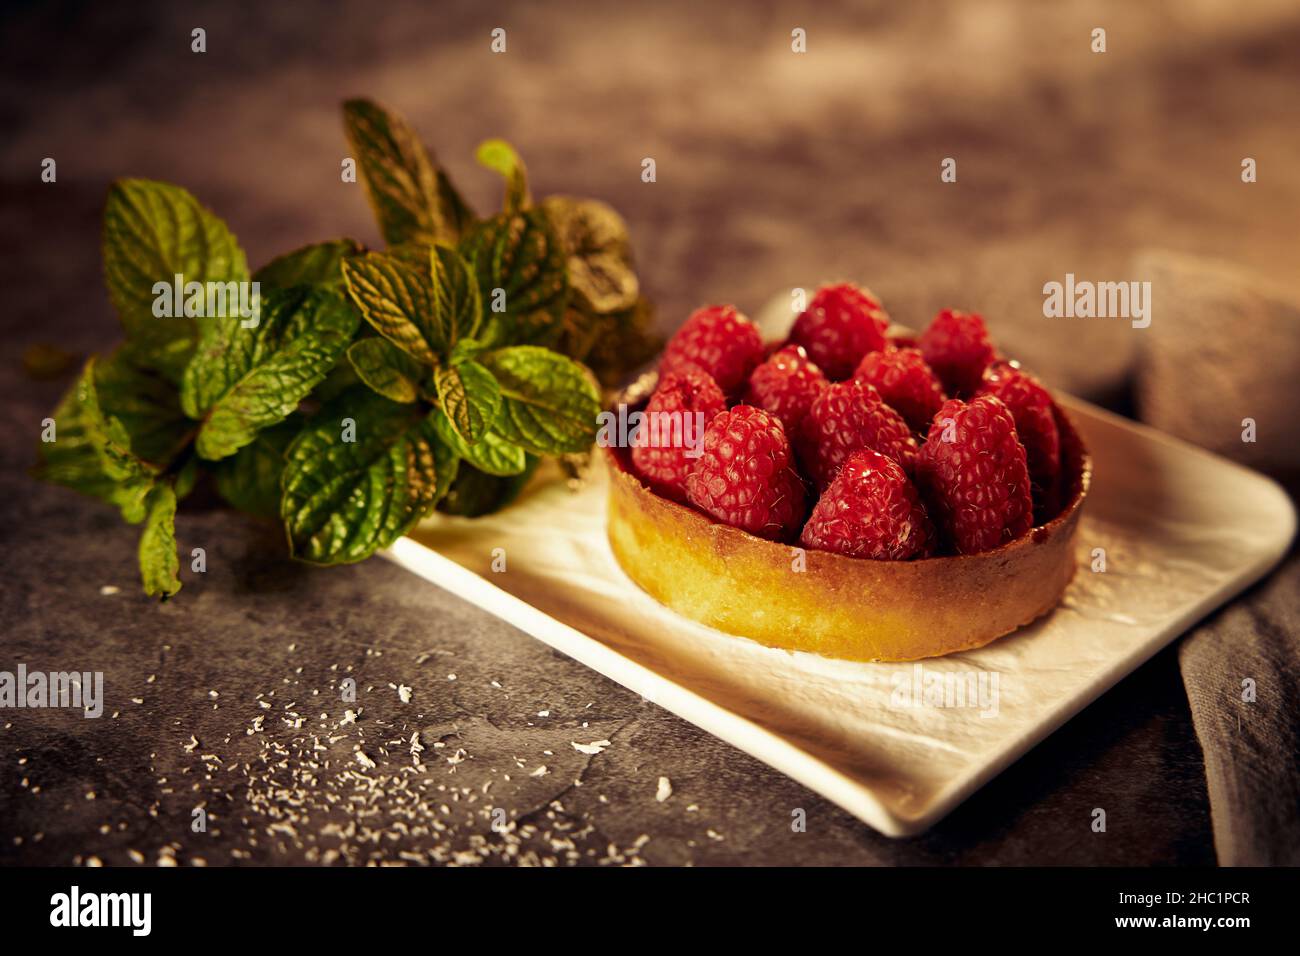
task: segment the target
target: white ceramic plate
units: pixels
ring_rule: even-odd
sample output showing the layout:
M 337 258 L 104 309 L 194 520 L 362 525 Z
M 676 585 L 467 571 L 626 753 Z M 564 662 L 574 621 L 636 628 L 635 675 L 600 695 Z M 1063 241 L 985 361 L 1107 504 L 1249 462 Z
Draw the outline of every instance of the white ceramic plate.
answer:
M 394 545 L 386 556 L 796 779 L 888 836 L 920 833 L 1198 620 L 1267 573 L 1287 550 L 1297 523 L 1291 500 L 1270 480 L 1180 441 L 1072 399 L 1064 403 L 1093 453 L 1095 475 L 1078 538 L 1080 569 L 1058 609 L 1038 622 L 976 651 L 911 664 L 855 663 L 772 649 L 698 625 L 665 609 L 630 582 L 614 562 L 604 536 L 606 479 L 602 471 L 576 493 L 559 481 L 535 483 L 517 503 L 498 515 L 474 520 L 434 518 Z

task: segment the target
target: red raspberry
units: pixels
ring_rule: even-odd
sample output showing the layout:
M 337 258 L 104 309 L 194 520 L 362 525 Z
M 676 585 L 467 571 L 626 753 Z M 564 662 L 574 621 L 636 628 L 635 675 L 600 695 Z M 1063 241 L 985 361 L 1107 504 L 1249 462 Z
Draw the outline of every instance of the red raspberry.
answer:
M 886 403 L 899 412 L 915 432 L 925 433 L 934 414 L 944 402 L 946 397 L 937 378 L 918 350 L 913 348 L 896 348 L 866 354 L 854 375 L 874 386 Z
M 832 551 L 860 558 L 901 560 L 932 555 L 935 538 L 934 528 L 921 503 L 916 489 L 898 463 L 874 451 L 860 450 L 851 455 L 815 506 L 801 536 L 801 543 L 808 547 Z
M 1009 408 L 1015 421 L 1018 437 L 1026 450 L 1028 471 L 1040 501 L 1055 488 L 1060 469 L 1060 437 L 1056 422 L 1054 402 L 1048 392 L 1037 379 L 1007 362 L 998 362 L 986 367 L 978 393 L 995 396 Z
M 853 452 L 863 449 L 875 450 L 899 462 L 907 472 L 912 470 L 919 445 L 902 416 L 885 403 L 874 387 L 856 378 L 827 386 L 814 401 L 801 427 L 799 444 L 802 462 L 819 489 L 824 489 L 833 479 L 837 470 Z
M 756 368 L 750 377 L 744 399 L 745 403 L 761 407 L 780 418 L 787 434 L 793 434 L 810 407 L 813 400 L 828 383 L 820 368 L 809 359 L 803 347 L 796 345 L 788 345 L 775 353 Z
M 930 515 L 961 555 L 989 551 L 1028 532 L 1032 524 L 1032 506 L 1025 452 L 1016 435 L 1013 415 L 999 399 L 985 394 L 965 403 L 956 399 L 946 402 L 936 415 L 916 463 L 917 484 L 930 507 Z
M 709 374 L 726 394 L 733 395 L 743 386 L 751 372 L 764 359 L 764 348 L 758 329 L 732 305 L 704 307 L 695 311 L 670 339 L 665 348 L 659 367 L 661 374 L 677 370 L 682 363 L 693 363 Z
M 964 398 L 973 394 L 978 387 L 983 370 L 996 356 L 981 315 L 945 309 L 940 311 L 920 338 L 920 346 L 926 361 L 939 377 L 949 393 Z
M 631 451 L 632 460 L 637 470 L 657 492 L 678 501 L 685 501 L 687 475 L 699 456 L 692 454 L 691 442 L 700 442 L 704 429 L 695 430 L 702 414 L 704 427 L 717 415 L 726 410 L 726 399 L 716 383 L 704 372 L 683 365 L 683 370 L 663 376 L 647 405 L 644 418 Z
M 867 291 L 848 283 L 822 287 L 814 295 L 806 310 L 797 318 L 791 333 L 791 341 L 802 346 L 830 379 L 836 381 L 848 378 L 864 354 L 886 348 L 885 332 L 890 322 L 880 303 Z
M 806 513 L 805 490 L 801 480 L 791 465 L 791 449 L 779 419 L 763 409 L 747 405 L 739 405 L 714 417 L 705 433 L 703 453 L 687 477 L 687 497 L 692 504 L 722 522 L 761 537 L 775 540 L 790 539 L 798 530 Z

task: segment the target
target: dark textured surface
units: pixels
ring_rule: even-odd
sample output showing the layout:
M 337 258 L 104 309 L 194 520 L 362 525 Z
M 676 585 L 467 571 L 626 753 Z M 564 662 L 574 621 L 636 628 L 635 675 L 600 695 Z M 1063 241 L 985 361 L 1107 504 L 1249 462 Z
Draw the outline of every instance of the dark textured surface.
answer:
M 1134 341 L 1125 324 L 1048 322 L 1041 317 L 1041 284 L 1066 272 L 1124 279 L 1134 250 L 1152 244 L 1223 256 L 1293 285 L 1295 180 L 1278 169 L 1300 146 L 1294 120 L 1300 26 L 1279 3 L 1243 11 L 1191 4 L 1178 25 L 1127 4 L 927 4 L 867 8 L 821 4 L 808 17 L 809 55 L 789 54 L 789 29 L 803 17 L 768 3 L 719 12 L 697 4 L 658 5 L 637 17 L 622 6 L 522 5 L 480 14 L 470 5 L 399 5 L 333 4 L 306 21 L 300 10 L 259 5 L 24 8 L 5 23 L 0 281 L 6 293 L 0 399 L 1 667 L 105 670 L 108 704 L 98 722 L 51 711 L 5 711 L 0 728 L 0 863 L 282 862 L 455 859 L 683 863 L 1213 863 L 1204 772 L 1173 650 L 1160 655 L 918 840 L 888 841 L 777 773 L 454 597 L 382 561 L 324 572 L 283 563 L 277 532 L 236 515 L 190 508 L 177 521 L 181 548 L 206 547 L 209 570 L 161 609 L 137 592 L 134 533 L 105 508 L 25 478 L 39 426 L 64 384 L 25 380 L 17 356 L 40 340 L 84 352 L 110 344 L 116 332 L 99 277 L 98 217 L 108 180 L 129 173 L 183 182 L 228 220 L 256 263 L 299 243 L 340 234 L 375 239 L 360 189 L 339 184 L 338 100 L 368 94 L 407 112 L 483 209 L 495 200 L 491 178 L 468 161 L 477 140 L 503 134 L 521 146 L 537 188 L 605 197 L 628 215 L 645 278 L 667 328 L 700 300 L 734 300 L 753 310 L 781 287 L 847 275 L 870 283 L 900 320 L 917 323 L 945 304 L 984 309 L 998 338 L 1055 385 L 1122 405 Z M 358 681 L 357 722 L 344 725 L 335 682 L 348 674 Z M 1244 193 L 1236 172 L 1245 153 L 1278 172 Z M 1085 35 L 1096 21 L 1110 27 L 1111 54 L 1088 55 Z M 486 30 L 508 27 L 511 52 L 489 57 Z M 501 805 L 518 824 L 510 834 L 492 832 L 490 807 Z M 938 185 L 938 160 L 958 156 L 959 184 Z M 188 53 L 191 26 L 209 28 L 209 54 Z M 59 159 L 58 185 L 38 183 L 43 156 Z M 641 157 L 657 158 L 659 182 L 639 182 Z M 1108 833 L 1091 833 L 1091 810 L 1107 809 Z M 207 833 L 190 830 L 196 806 L 211 814 Z M 571 745 L 603 739 L 611 745 L 589 757 Z M 791 832 L 792 809 L 807 810 L 808 832 Z M 671 779 L 673 796 L 655 801 L 658 777 Z

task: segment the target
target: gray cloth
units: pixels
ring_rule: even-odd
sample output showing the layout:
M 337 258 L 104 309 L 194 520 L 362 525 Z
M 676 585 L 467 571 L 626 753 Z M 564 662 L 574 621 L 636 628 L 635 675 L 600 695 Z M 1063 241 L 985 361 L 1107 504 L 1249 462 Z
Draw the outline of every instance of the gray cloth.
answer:
M 1246 598 L 1232 604 L 1186 638 L 1179 648 L 1179 660 L 1198 738 L 1203 748 L 1217 856 L 1221 865 L 1300 865 L 1300 775 L 1296 769 L 1300 750 L 1300 713 L 1294 702 L 1300 699 L 1300 556 L 1292 555 L 1280 569 Z M 1255 701 L 1243 700 L 1245 680 L 1254 681 Z
M 1158 315 L 1141 335 L 1143 344 L 1136 379 L 1140 416 L 1155 427 L 1292 483 L 1300 467 L 1300 432 L 1294 413 L 1294 383 L 1300 371 L 1300 303 L 1262 278 L 1221 262 L 1155 250 L 1136 257 L 1135 272 L 1151 284 Z M 1300 557 L 1294 550 L 1278 572 L 1189 635 L 1178 650 L 1196 733 L 1203 749 L 1217 854 L 1221 865 L 1300 864 L 1300 713 L 1294 705 L 1300 689 Z M 1246 419 L 1257 423 L 1258 435 L 1252 443 L 1241 440 Z

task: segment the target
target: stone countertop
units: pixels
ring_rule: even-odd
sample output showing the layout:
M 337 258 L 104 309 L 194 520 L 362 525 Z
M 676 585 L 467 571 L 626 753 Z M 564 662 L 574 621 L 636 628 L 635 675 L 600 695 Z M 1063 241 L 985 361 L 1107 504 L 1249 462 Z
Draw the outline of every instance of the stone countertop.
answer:
M 578 15 L 562 5 L 503 7 L 490 23 L 471 7 L 395 3 L 377 20 L 367 4 L 340 4 L 309 24 L 249 3 L 191 13 L 169 3 L 64 16 L 29 8 L 7 24 L 0 106 L 14 132 L 0 149 L 4 359 L 0 374 L 0 668 L 104 671 L 107 710 L 98 721 L 52 710 L 0 712 L 0 864 L 470 861 L 824 864 L 1181 864 L 1214 862 L 1202 765 L 1173 648 L 1155 658 L 920 838 L 891 841 L 774 771 L 448 593 L 381 560 L 324 571 L 286 562 L 278 529 L 195 503 L 177 518 L 182 553 L 204 546 L 209 568 L 163 607 L 138 592 L 134 531 L 106 507 L 27 478 L 40 425 L 66 383 L 26 379 L 18 358 L 30 344 L 49 341 L 82 354 L 111 345 L 116 330 L 100 281 L 98 216 L 109 180 L 139 174 L 186 184 L 230 223 L 254 261 L 335 234 L 376 240 L 360 189 L 339 184 L 338 100 L 368 94 L 409 114 L 481 209 L 496 201 L 491 176 L 472 170 L 472 145 L 492 134 L 512 139 L 529 163 L 535 191 L 598 195 L 625 212 L 665 329 L 702 300 L 733 300 L 755 310 L 783 283 L 847 276 L 872 284 L 898 320 L 918 325 L 941 304 L 983 309 L 1001 343 L 1052 383 L 1124 410 L 1135 336 L 1123 324 L 1050 322 L 1041 316 L 1041 283 L 1069 272 L 1123 280 L 1134 251 L 1152 244 L 1227 257 L 1288 281 L 1284 260 L 1298 185 L 1279 176 L 1244 194 L 1235 172 L 1245 149 L 1268 160 L 1300 148 L 1293 110 L 1300 24 L 1277 4 L 1230 16 L 1200 9 L 1176 30 L 1126 4 L 988 5 L 979 19 L 954 2 L 920 12 L 819 3 L 805 60 L 788 53 L 793 13 L 769 3 L 746 15 L 661 3 L 649 22 L 616 8 Z M 1093 58 L 1076 50 L 1096 16 L 1109 26 L 1114 52 Z M 500 20 L 510 33 L 509 53 L 489 59 L 486 32 Z M 959 184 L 939 186 L 938 161 L 958 156 Z M 189 53 L 190 27 L 208 29 L 208 54 Z M 38 182 L 43 156 L 58 158 L 58 183 Z M 1091 808 L 1107 806 L 1109 833 L 1090 832 Z M 659 182 L 639 182 L 641 157 L 657 158 Z M 338 699 L 343 677 L 357 680 L 356 704 Z M 503 808 L 515 827 L 495 832 L 493 808 Z M 792 832 L 791 812 L 806 810 L 807 832 Z M 966 77 L 950 64 L 980 62 Z

